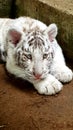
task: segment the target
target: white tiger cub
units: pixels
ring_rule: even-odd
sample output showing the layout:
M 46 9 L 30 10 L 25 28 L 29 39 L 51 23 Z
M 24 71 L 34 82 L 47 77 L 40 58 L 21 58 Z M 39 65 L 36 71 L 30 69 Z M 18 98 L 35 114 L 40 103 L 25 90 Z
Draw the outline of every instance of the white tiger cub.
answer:
M 0 47 L 1 59 L 5 61 L 6 63 L 6 69 L 7 69 L 9 73 L 13 74 L 17 77 L 19 77 L 32 83 L 39 94 L 52 95 L 57 93 L 61 90 L 63 86 L 61 82 L 63 82 L 63 83 L 71 81 L 73 77 L 73 74 L 71 70 L 66 66 L 64 57 L 62 51 L 55 38 L 56 38 L 57 32 L 57 26 L 54 24 L 47 26 L 43 23 L 37 20 L 27 17 L 21 17 L 14 20 L 8 19 L 0 19 Z

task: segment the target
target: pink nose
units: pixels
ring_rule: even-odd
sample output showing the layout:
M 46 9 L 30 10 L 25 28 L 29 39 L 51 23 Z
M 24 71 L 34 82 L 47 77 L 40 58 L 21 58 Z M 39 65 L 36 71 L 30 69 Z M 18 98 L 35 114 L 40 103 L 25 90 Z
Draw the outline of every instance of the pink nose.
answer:
M 43 74 L 35 74 L 33 71 L 33 75 L 34 75 L 36 79 L 40 79 L 42 75 Z

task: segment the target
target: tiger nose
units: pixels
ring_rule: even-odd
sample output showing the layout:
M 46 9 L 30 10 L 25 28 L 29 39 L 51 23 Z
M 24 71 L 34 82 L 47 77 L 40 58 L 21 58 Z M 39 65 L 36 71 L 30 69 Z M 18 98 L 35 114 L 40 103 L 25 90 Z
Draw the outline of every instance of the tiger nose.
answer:
M 38 74 L 34 72 L 33 71 L 33 75 L 34 75 L 36 79 L 40 79 L 42 75 L 43 74 Z

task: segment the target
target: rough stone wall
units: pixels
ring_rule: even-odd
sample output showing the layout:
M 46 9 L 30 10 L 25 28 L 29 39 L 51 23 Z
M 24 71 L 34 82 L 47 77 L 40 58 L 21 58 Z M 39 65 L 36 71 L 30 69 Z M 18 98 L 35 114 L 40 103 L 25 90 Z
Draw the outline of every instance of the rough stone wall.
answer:
M 14 0 L 0 0 L 0 17 L 10 17 L 11 12 L 12 2 Z

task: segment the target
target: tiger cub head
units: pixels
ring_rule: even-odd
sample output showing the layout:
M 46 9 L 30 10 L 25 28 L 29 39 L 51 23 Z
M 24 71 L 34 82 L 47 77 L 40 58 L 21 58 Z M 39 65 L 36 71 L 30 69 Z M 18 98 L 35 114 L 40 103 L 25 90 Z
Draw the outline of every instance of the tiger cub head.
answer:
M 14 66 L 10 68 L 13 69 L 15 69 L 15 67 L 17 72 L 19 68 L 21 70 L 19 74 L 15 73 L 17 74 L 15 75 L 23 78 L 23 76 L 20 76 L 22 72 L 24 74 L 27 80 L 40 80 L 45 78 L 48 74 L 50 70 L 50 67 L 52 63 L 54 55 L 54 51 L 52 45 L 54 44 L 55 38 L 57 34 L 57 26 L 55 24 L 51 24 L 43 31 L 42 32 L 39 28 L 35 28 L 24 33 L 25 32 L 21 32 L 16 29 L 10 29 L 7 36 L 8 43 L 8 47 L 7 62 L 10 61 L 9 63 L 10 67 L 12 65 Z M 10 72 L 12 73 L 12 71 L 9 69 Z M 6 68 L 8 69 L 8 67 Z M 14 70 L 13 72 L 14 73 Z

